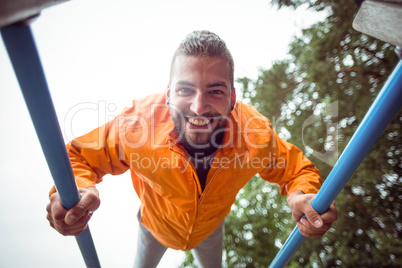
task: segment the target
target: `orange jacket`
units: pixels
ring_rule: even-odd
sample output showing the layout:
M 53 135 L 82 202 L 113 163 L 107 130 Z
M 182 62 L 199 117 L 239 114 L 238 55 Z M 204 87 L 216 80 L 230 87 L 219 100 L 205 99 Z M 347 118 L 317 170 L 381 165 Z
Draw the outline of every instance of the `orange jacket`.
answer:
M 85 135 L 75 139 L 67 145 L 67 148 L 78 186 L 84 188 L 100 183 L 104 174 L 122 174 L 130 168 L 133 186 L 141 201 L 141 221 L 161 244 L 173 249 L 186 250 L 194 248 L 217 228 L 228 214 L 239 190 L 257 173 L 265 180 L 279 184 L 282 196 L 298 190 L 308 193 L 316 193 L 322 183 L 318 171 L 299 149 L 278 137 L 268 120 L 260 114 L 251 106 L 237 102 L 228 122 L 221 147 L 217 151 L 206 179 L 206 188 L 202 191 L 195 169 L 186 152 L 182 147 L 165 103 L 165 93 L 150 96 L 141 100 L 135 100 L 132 107 L 126 109 L 113 120 Z

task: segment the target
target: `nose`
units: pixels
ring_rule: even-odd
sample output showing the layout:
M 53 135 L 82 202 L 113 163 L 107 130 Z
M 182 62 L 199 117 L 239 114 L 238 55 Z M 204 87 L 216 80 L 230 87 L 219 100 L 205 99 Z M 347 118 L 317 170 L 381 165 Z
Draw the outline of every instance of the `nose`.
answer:
M 197 115 L 202 115 L 209 112 L 209 109 L 210 107 L 207 100 L 205 95 L 202 93 L 198 92 L 194 97 L 193 99 L 190 107 L 191 111 Z

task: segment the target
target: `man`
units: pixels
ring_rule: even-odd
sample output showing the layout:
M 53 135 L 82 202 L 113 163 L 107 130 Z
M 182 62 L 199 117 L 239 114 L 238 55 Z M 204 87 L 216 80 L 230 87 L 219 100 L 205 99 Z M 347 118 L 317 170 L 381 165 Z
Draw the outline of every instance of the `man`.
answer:
M 213 33 L 206 31 L 196 31 L 188 35 L 176 51 L 172 60 L 169 85 L 166 92 L 149 96 L 145 99 L 133 101 L 133 106 L 110 122 L 68 144 L 67 148 L 82 198 L 78 204 L 68 211 L 63 208 L 55 188 L 51 190 L 47 217 L 51 226 L 64 235 L 78 235 L 85 229 L 92 214 L 100 204 L 99 194 L 95 187 L 105 174 L 120 174 L 130 169 L 134 188 L 141 201 L 141 208 L 138 214 L 140 226 L 135 267 L 156 267 L 167 248 L 182 250 L 194 249 L 195 256 L 202 267 L 221 267 L 223 243 L 223 221 L 229 212 L 238 192 L 254 175 L 259 174 L 264 180 L 279 184 L 282 195 L 287 195 L 290 208 L 301 233 L 308 237 L 320 237 L 329 229 L 337 214 L 334 204 L 320 217 L 310 204 L 321 184 L 321 180 L 318 171 L 299 149 L 279 138 L 268 120 L 251 107 L 237 101 L 234 86 L 234 66 L 232 57 L 223 40 Z M 308 218 L 301 218 L 304 213 Z

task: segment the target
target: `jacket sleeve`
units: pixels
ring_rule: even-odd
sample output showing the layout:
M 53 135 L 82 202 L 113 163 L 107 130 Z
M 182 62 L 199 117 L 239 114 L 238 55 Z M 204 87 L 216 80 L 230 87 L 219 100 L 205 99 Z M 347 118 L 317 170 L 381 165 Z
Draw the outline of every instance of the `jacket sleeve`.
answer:
M 273 153 L 270 156 L 271 160 L 269 165 L 261 172 L 259 174 L 263 179 L 273 183 L 277 183 L 279 186 L 281 195 L 289 195 L 294 192 L 299 190 L 305 193 L 317 193 L 322 184 L 322 181 L 318 170 L 309 159 L 305 156 L 301 150 L 294 145 L 281 139 L 273 129 L 272 137 L 270 144 Z
M 118 146 L 122 146 L 119 142 L 119 130 L 121 127 L 121 123 L 124 119 L 124 113 L 104 125 L 84 135 L 73 140 L 65 146 L 67 150 L 73 170 L 76 181 L 79 188 L 86 188 L 94 185 L 102 181 L 102 177 L 106 174 L 118 175 L 123 173 L 128 170 L 129 167 L 126 163 L 123 150 Z M 52 195 L 56 190 L 53 185 L 49 195 Z

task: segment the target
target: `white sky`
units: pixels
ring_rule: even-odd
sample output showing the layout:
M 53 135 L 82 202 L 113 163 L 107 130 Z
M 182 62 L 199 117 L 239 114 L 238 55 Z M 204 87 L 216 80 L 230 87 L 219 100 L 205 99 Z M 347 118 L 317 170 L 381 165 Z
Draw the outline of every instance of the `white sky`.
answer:
M 168 81 L 170 60 L 173 52 L 185 35 L 193 30 L 208 29 L 220 35 L 226 42 L 235 59 L 235 77 L 247 76 L 256 79 L 259 68 L 269 68 L 272 62 L 285 57 L 292 36 L 321 17 L 315 13 L 287 10 L 278 11 L 270 6 L 267 0 L 244 1 L 240 0 L 172 0 L 168 1 L 108 0 L 81 0 L 66 3 L 44 10 L 39 18 L 32 25 L 33 30 L 60 123 L 66 142 L 75 136 L 81 135 L 106 122 L 116 115 L 135 98 L 164 90 Z M 74 238 L 61 236 L 47 224 L 45 207 L 48 202 L 48 192 L 53 183 L 2 41 L 0 43 L 0 149 L 0 267 L 84 267 L 84 263 Z M 117 177 L 107 176 L 99 186 L 102 204 L 91 220 L 90 227 L 102 267 L 132 267 L 136 248 L 137 222 L 135 216 L 139 206 L 139 202 L 132 188 L 129 173 Z M 158 267 L 177 267 L 182 261 L 184 253 L 169 250 Z

